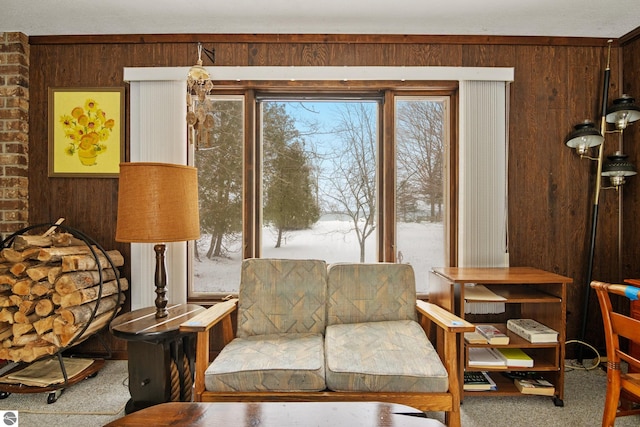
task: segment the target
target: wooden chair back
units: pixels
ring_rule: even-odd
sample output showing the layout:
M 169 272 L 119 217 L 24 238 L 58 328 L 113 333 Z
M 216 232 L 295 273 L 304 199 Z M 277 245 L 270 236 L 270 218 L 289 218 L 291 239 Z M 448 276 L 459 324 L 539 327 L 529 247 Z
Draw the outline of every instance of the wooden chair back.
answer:
M 613 309 L 611 294 L 633 300 L 640 298 L 640 289 L 629 285 L 615 284 L 593 281 L 590 285 L 596 292 L 602 313 L 607 353 L 607 388 L 602 422 L 602 426 L 614 426 L 616 417 L 629 415 L 640 414 L 640 386 L 640 361 L 624 350 L 621 344 L 621 337 L 640 345 L 640 321 Z M 621 371 L 621 362 L 627 362 L 630 371 L 634 371 L 637 373 L 629 373 Z

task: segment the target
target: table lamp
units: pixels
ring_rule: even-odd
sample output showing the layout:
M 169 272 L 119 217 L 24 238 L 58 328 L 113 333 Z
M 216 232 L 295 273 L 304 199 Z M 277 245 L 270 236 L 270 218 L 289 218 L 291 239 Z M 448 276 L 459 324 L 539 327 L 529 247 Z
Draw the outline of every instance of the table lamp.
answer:
M 199 239 L 200 234 L 199 222 L 197 168 L 175 164 L 134 162 L 120 164 L 116 241 L 121 242 L 153 243 L 156 256 L 155 284 L 157 296 L 155 300 L 156 318 L 162 318 L 168 316 L 166 290 L 165 243 Z

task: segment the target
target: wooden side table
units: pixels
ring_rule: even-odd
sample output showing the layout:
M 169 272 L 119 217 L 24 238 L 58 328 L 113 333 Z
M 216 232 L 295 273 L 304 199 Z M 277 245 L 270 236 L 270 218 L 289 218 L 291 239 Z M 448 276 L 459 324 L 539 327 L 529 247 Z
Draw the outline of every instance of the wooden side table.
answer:
M 555 385 L 555 392 L 552 402 L 557 406 L 563 406 L 564 384 L 564 368 L 566 329 L 566 287 L 573 281 L 571 278 L 531 267 L 485 267 L 473 268 L 445 267 L 435 267 L 431 269 L 430 282 L 430 301 L 448 309 L 462 318 L 473 323 L 493 324 L 509 336 L 509 343 L 505 345 L 498 345 L 466 343 L 463 337 L 459 342 L 459 374 L 461 391 L 463 388 L 463 370 L 476 371 L 468 363 L 468 349 L 476 347 L 500 347 L 524 349 L 534 360 L 534 367 L 520 370 L 540 373 Z M 557 342 L 545 343 L 532 343 L 507 329 L 506 322 L 511 318 L 531 318 L 553 329 L 559 333 Z M 523 396 L 511 380 L 501 375 L 500 371 L 507 371 L 508 367 L 494 367 L 487 369 L 498 386 L 498 390 L 486 391 L 465 391 L 463 396 Z M 477 314 L 465 313 L 465 302 L 480 303 L 487 301 L 505 303 L 504 313 Z M 496 294 L 500 298 L 490 300 L 468 294 L 467 284 L 483 285 Z
M 180 304 L 167 307 L 169 316 L 159 319 L 155 318 L 156 308 L 152 307 L 136 310 L 119 316 L 112 321 L 110 329 L 114 336 L 128 341 L 128 364 L 130 399 L 125 409 L 127 414 L 156 404 L 173 401 L 191 401 L 195 353 L 195 342 L 196 334 L 180 332 L 179 325 L 204 310 L 202 306 L 190 304 Z

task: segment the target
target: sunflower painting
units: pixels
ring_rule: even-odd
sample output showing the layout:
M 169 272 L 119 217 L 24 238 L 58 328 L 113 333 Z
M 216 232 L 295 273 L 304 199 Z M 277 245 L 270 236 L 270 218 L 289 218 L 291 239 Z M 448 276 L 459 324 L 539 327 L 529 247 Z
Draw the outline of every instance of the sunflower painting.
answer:
M 123 158 L 124 88 L 57 89 L 51 88 L 49 94 L 49 176 L 68 177 L 78 176 L 87 177 L 105 177 L 118 176 L 119 164 Z

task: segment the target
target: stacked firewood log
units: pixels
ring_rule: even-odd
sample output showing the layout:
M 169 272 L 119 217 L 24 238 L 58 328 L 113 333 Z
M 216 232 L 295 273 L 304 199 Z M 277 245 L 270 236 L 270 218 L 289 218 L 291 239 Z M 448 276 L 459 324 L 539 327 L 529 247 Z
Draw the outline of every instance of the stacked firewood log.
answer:
M 69 233 L 61 232 L 45 236 L 17 235 L 10 246 L 0 250 L 0 358 L 20 362 L 31 362 L 45 355 L 51 355 L 67 347 L 81 342 L 106 326 L 124 301 L 124 291 L 129 287 L 125 278 L 116 279 L 119 275 L 117 268 L 124 264 L 123 256 L 116 250 L 106 251 L 108 258 L 98 248 L 94 247 L 96 257 L 89 246 Z

